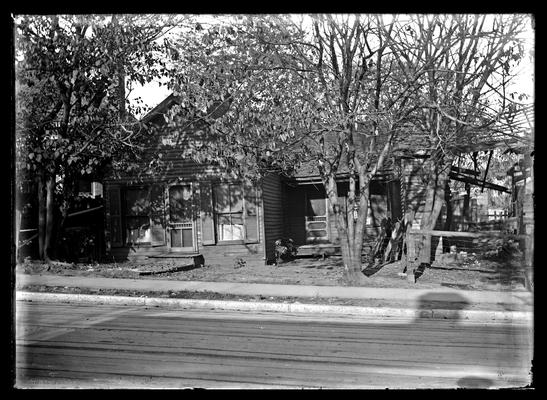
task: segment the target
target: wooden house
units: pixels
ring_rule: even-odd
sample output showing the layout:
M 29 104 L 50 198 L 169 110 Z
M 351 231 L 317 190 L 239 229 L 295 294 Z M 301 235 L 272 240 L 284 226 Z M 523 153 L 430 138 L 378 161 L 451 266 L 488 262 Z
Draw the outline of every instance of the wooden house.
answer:
M 525 235 L 525 239 L 523 245 L 524 249 L 525 263 L 528 270 L 527 274 L 528 283 L 533 282 L 534 248 L 535 206 L 534 179 L 534 157 L 535 151 L 531 147 L 518 149 L 520 156 L 518 162 L 506 172 L 512 179 L 512 210 L 516 220 L 516 234 Z
M 173 144 L 174 139 L 160 129 L 146 151 L 141 163 L 147 166 L 160 152 L 162 163 L 153 173 L 116 171 L 106 177 L 103 190 L 106 203 L 106 245 L 109 259 L 121 260 L 193 258 L 197 263 L 213 264 L 231 262 L 242 257 L 248 264 L 272 262 L 274 258 L 275 241 L 280 238 L 292 238 L 298 247 L 301 255 L 312 254 L 339 253 L 338 233 L 329 209 L 329 202 L 317 171 L 312 165 L 305 165 L 291 177 L 272 173 L 257 183 L 239 181 L 211 165 L 201 164 L 180 157 L 180 149 L 184 142 Z M 373 241 L 379 230 L 382 219 L 389 217 L 393 219 L 401 218 L 400 183 L 391 169 L 387 168 L 371 183 L 371 205 L 367 221 L 367 240 Z M 169 96 L 142 120 L 161 125 L 164 112 L 176 103 L 175 96 Z M 342 171 L 339 178 L 339 192 L 344 205 L 348 189 L 348 176 Z M 191 133 L 188 140 L 200 140 Z
M 132 172 L 113 171 L 105 178 L 103 190 L 106 204 L 106 230 L 105 238 L 108 257 L 115 260 L 172 259 L 194 259 L 194 263 L 202 263 L 203 257 L 210 263 L 225 261 L 227 257 L 239 257 L 249 260 L 263 260 L 265 239 L 264 225 L 265 211 L 262 205 L 262 189 L 269 184 L 267 178 L 261 187 L 252 183 L 235 180 L 215 167 L 181 158 L 180 148 L 186 145 L 184 141 L 178 146 L 173 144 L 173 139 L 168 132 L 160 129 L 147 147 L 139 164 L 143 167 Z M 143 118 L 143 122 L 161 126 L 164 112 L 177 102 L 175 96 L 169 96 Z M 144 167 L 157 158 L 161 153 L 161 164 L 151 174 L 150 169 Z

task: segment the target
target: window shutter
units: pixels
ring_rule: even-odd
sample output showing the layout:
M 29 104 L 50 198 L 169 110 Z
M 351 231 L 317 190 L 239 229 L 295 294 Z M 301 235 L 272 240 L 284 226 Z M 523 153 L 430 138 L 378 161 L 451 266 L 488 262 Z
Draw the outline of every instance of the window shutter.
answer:
M 112 247 L 119 247 L 123 245 L 122 236 L 121 213 L 121 202 L 120 187 L 111 187 L 108 189 L 109 207 L 109 213 L 108 224 L 110 235 L 110 241 Z
M 201 182 L 200 185 L 200 200 L 201 204 L 200 209 L 201 231 L 201 239 L 202 245 L 215 245 L 214 222 L 214 213 L 213 204 L 211 182 Z
M 166 230 L 164 210 L 165 210 L 164 188 L 160 185 L 152 185 L 150 192 L 150 215 L 151 237 L 151 245 L 165 245 L 166 241 Z
M 259 241 L 259 227 L 258 212 L 259 208 L 258 205 L 257 192 L 255 187 L 249 184 L 245 184 L 244 188 L 245 208 L 244 207 L 245 231 L 246 235 L 245 239 L 246 243 L 255 243 Z

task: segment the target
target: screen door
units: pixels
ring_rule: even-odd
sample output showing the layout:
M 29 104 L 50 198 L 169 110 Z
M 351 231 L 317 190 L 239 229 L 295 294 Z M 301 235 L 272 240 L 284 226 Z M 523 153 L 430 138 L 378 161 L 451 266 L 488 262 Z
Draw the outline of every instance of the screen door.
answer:
M 191 185 L 177 185 L 169 187 L 169 224 L 170 246 L 173 251 L 195 251 L 195 237 L 192 201 L 192 189 Z

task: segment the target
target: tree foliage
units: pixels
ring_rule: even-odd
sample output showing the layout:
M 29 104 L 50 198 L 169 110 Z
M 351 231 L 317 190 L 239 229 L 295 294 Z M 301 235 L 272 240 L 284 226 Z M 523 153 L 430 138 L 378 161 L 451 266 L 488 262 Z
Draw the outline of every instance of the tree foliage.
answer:
M 148 25 L 132 16 L 66 16 L 51 17 L 41 16 L 24 16 L 18 19 L 16 30 L 16 69 L 17 131 L 20 142 L 18 147 L 24 167 L 33 171 L 45 169 L 52 172 L 62 167 L 82 175 L 91 174 L 101 162 L 113 155 L 122 156 L 127 149 L 135 149 L 138 137 L 143 132 L 130 115 L 137 111 L 136 106 L 128 104 L 127 114 L 122 116 L 120 112 L 126 108 L 124 90 L 120 80 L 143 83 L 156 78 L 161 73 L 162 59 L 154 59 L 154 53 L 161 50 L 160 45 L 154 41 L 166 28 Z M 116 154 L 116 150 L 124 148 L 124 152 Z
M 507 138 L 510 134 L 507 126 L 519 111 L 519 102 L 512 101 L 516 93 L 507 91 L 508 85 L 515 76 L 515 68 L 524 56 L 522 34 L 526 26 L 526 15 L 418 15 L 396 21 L 403 29 L 396 29 L 397 35 L 392 37 L 390 47 L 404 71 L 422 70 L 427 72 L 417 79 L 415 75 L 411 77 L 420 88 L 416 100 L 421 104 L 415 113 L 414 128 L 428 134 L 431 147 L 455 148 L 456 153 L 459 145 L 479 142 L 498 133 Z
M 431 156 L 427 166 L 431 174 L 428 196 L 434 198 L 440 182 L 435 175 L 446 172 L 463 143 L 470 144 L 499 133 L 505 135 L 508 122 L 518 110 L 505 90 L 523 53 L 518 36 L 523 28 L 526 16 L 434 15 L 390 16 L 368 15 L 325 15 L 303 16 L 270 15 L 266 16 L 229 16 L 216 18 L 213 22 L 196 18 L 191 29 L 186 30 L 172 44 L 171 87 L 182 102 L 166 116 L 170 127 L 183 138 L 186 134 L 182 128 L 200 122 L 205 128 L 198 146 L 188 146 L 182 155 L 200 162 L 215 163 L 239 176 L 263 174 L 273 170 L 290 174 L 303 165 L 312 164 L 321 176 L 336 220 L 349 279 L 354 281 L 360 268 L 364 225 L 369 202 L 368 186 L 372 178 L 390 157 L 392 147 L 406 141 L 413 151 L 423 151 Z M 350 180 L 346 211 L 338 201 L 337 184 L 342 172 Z M 425 219 L 429 223 L 437 217 L 435 205 Z
M 423 215 L 420 228 L 427 230 L 434 229 L 442 206 L 451 168 L 456 158 L 460 159 L 466 153 L 476 153 L 482 148 L 493 148 L 508 140 L 525 142 L 529 139 L 515 121 L 515 117 L 522 113 L 524 104 L 515 101 L 515 93 L 508 92 L 509 84 L 515 77 L 515 68 L 524 56 L 522 38 L 528 17 L 523 15 L 416 15 L 397 22 L 406 28 L 394 30 L 400 35 L 392 37 L 390 48 L 401 65 L 411 71 L 417 68 L 427 72 L 414 82 L 421 87 L 415 100 L 419 105 L 411 121 L 410 129 L 422 137 L 420 144 L 430 158 L 423 164 L 428 177 Z M 429 248 L 419 246 L 418 259 L 429 263 Z
M 124 165 L 138 154 L 145 132 L 132 115 L 141 105 L 128 104 L 126 98 L 126 84 L 143 83 L 155 79 L 165 71 L 162 58 L 157 56 L 163 51 L 163 44 L 158 40 L 172 22 L 168 16 L 159 23 L 156 19 L 145 16 L 109 16 L 105 15 L 33 16 L 16 16 L 15 33 L 16 120 L 16 151 L 19 182 L 34 178 L 38 180 L 40 191 L 50 180 L 49 188 L 57 193 L 58 197 L 53 203 L 66 211 L 74 194 L 74 185 L 78 179 L 100 174 L 108 163 Z M 55 196 L 49 192 L 45 198 Z
M 287 16 L 261 16 L 226 18 L 210 26 L 197 22 L 191 32 L 184 32 L 175 44 L 176 51 L 171 85 L 182 105 L 171 110 L 168 120 L 173 129 L 182 131 L 181 126 L 199 120 L 207 125 L 206 138 L 208 145 L 197 149 L 189 146 L 183 156 L 202 162 L 217 163 L 241 176 L 263 174 L 273 170 L 290 174 L 303 165 L 312 165 L 323 180 L 337 222 L 350 281 L 358 278 L 355 272 L 360 270 L 364 227 L 369 201 L 369 182 L 387 158 L 394 138 L 413 108 L 409 101 L 416 92 L 403 77 L 400 67 L 386 50 L 388 45 L 383 30 L 386 24 L 379 16 L 338 16 L 329 15 L 298 18 Z M 342 172 L 350 178 L 347 209 L 339 200 L 337 181 Z M 391 32 L 394 25 L 388 23 L 386 29 Z

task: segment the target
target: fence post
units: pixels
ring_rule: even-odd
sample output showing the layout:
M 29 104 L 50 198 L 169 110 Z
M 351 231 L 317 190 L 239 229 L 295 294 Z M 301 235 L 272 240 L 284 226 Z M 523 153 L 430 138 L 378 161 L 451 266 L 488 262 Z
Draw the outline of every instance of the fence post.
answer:
M 420 259 L 418 260 L 420 264 L 423 263 L 431 264 L 431 236 L 432 235 L 428 234 L 422 236 L 423 243 L 422 250 L 420 254 Z

